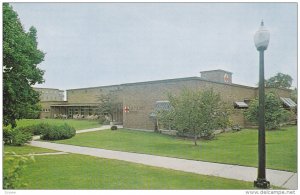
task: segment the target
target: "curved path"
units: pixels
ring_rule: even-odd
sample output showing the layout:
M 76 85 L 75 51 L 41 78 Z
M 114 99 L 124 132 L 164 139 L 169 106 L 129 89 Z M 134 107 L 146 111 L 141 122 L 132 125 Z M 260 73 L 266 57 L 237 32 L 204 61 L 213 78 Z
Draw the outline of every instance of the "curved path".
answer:
M 176 158 L 152 155 L 118 151 L 87 147 L 53 143 L 48 142 L 36 141 L 31 141 L 30 145 L 32 146 L 46 148 L 64 152 L 71 153 L 94 156 L 103 158 L 121 160 L 129 162 L 136 163 L 158 167 L 193 173 L 220 177 L 245 181 L 252 182 L 256 180 L 257 172 L 257 168 L 252 167 L 224 164 L 182 159 Z M 275 170 L 267 169 L 266 173 L 267 179 L 272 185 L 288 189 L 295 190 L 297 189 L 297 173 Z M 76 133 L 81 133 L 100 130 L 108 129 L 106 126 L 104 127 L 87 130 L 81 130 Z

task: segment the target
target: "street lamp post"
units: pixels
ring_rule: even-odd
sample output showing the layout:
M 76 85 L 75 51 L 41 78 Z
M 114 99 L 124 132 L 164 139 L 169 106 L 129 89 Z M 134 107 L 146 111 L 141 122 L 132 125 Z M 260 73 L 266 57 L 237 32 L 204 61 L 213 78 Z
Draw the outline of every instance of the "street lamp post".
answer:
M 270 182 L 266 180 L 266 160 L 265 137 L 265 99 L 264 101 L 265 96 L 264 75 L 264 52 L 267 48 L 269 43 L 270 35 L 269 31 L 264 27 L 264 25 L 263 20 L 259 29 L 255 34 L 254 39 L 255 45 L 257 49 L 259 52 L 259 120 L 258 143 L 258 159 L 259 157 L 258 166 L 258 174 L 257 179 L 258 180 L 254 181 L 254 186 L 258 188 L 262 188 L 265 189 L 270 187 Z

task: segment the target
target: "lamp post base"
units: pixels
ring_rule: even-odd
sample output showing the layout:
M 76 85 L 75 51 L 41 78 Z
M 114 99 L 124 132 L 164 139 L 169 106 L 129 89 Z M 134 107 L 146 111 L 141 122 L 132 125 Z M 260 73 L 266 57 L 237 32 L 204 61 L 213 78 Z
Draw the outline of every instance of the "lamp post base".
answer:
M 270 187 L 270 182 L 265 179 L 257 178 L 256 182 L 255 180 L 254 183 L 254 187 L 256 187 L 262 189 L 269 189 Z

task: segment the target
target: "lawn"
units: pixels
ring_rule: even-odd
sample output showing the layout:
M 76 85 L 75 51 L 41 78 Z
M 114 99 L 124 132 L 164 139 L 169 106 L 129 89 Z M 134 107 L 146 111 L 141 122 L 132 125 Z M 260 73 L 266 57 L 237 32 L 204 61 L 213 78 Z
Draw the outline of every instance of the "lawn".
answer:
M 55 142 L 60 143 L 83 146 L 133 152 L 150 154 L 206 161 L 242 165 L 256 167 L 258 159 L 257 154 L 257 130 L 244 129 L 244 130 L 237 132 L 229 132 L 218 135 L 214 140 L 208 141 L 198 141 L 199 146 L 194 146 L 192 141 L 155 133 L 122 129 L 115 131 L 108 130 L 79 134 L 72 138 L 67 140 L 61 140 Z M 297 126 L 289 126 L 291 127 L 286 127 L 281 130 L 271 131 L 266 131 L 267 168 L 297 172 Z
M 34 147 L 26 145 L 21 147 L 19 146 L 11 146 L 5 145 L 4 147 L 4 151 L 7 152 L 15 152 L 17 154 L 22 154 L 20 155 L 27 154 L 36 154 L 43 153 L 58 152 L 58 151 L 42 148 Z
M 100 127 L 102 125 L 96 120 L 80 120 L 70 119 L 66 120 L 60 119 L 24 119 L 20 120 L 17 120 L 17 126 L 27 126 L 37 124 L 42 122 L 51 124 L 60 125 L 66 123 L 73 127 L 77 130 L 87 129 L 92 128 Z
M 74 154 L 61 155 L 35 156 L 35 162 L 28 165 L 22 175 L 22 181 L 28 185 L 24 189 L 253 189 L 253 183 L 210 176 L 201 175 L 159 168 L 121 161 Z M 19 153 L 26 154 L 28 151 L 28 146 L 17 148 Z M 38 148 L 30 147 L 31 152 L 37 153 L 42 151 Z M 11 150 L 11 148 L 4 146 L 5 151 Z M 4 164 L 4 169 L 10 165 Z

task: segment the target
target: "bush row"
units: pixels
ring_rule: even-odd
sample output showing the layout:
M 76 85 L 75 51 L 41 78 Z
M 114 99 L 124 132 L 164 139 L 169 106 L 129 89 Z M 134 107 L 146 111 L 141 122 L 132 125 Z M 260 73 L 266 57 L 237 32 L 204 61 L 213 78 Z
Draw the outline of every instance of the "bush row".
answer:
M 3 138 L 4 144 L 11 145 L 21 146 L 28 142 L 32 139 L 32 135 L 41 135 L 41 139 L 46 140 L 54 140 L 67 139 L 72 137 L 76 135 L 76 130 L 72 127 L 66 124 L 62 125 L 51 125 L 47 123 L 41 123 L 39 124 L 30 126 L 22 127 L 18 127 L 13 129 L 9 128 L 4 128 L 3 131 Z
M 32 134 L 33 135 L 40 135 L 44 132 L 47 132 L 49 129 L 54 128 L 52 127 L 56 125 L 51 125 L 47 123 L 38 123 L 40 124 L 33 125 L 22 127 L 18 127 L 18 131 L 19 130 L 23 132 L 28 132 Z
M 76 130 L 72 127 L 66 124 L 63 125 L 57 126 L 55 125 L 51 125 L 51 128 L 47 129 L 48 130 L 43 130 L 41 133 L 41 139 L 46 140 L 55 140 L 68 139 L 76 135 Z
M 23 145 L 28 142 L 32 139 L 32 134 L 30 132 L 26 132 L 22 131 L 18 128 L 11 129 L 9 128 L 4 128 L 3 131 L 3 138 L 4 144 L 10 145 L 19 146 Z

